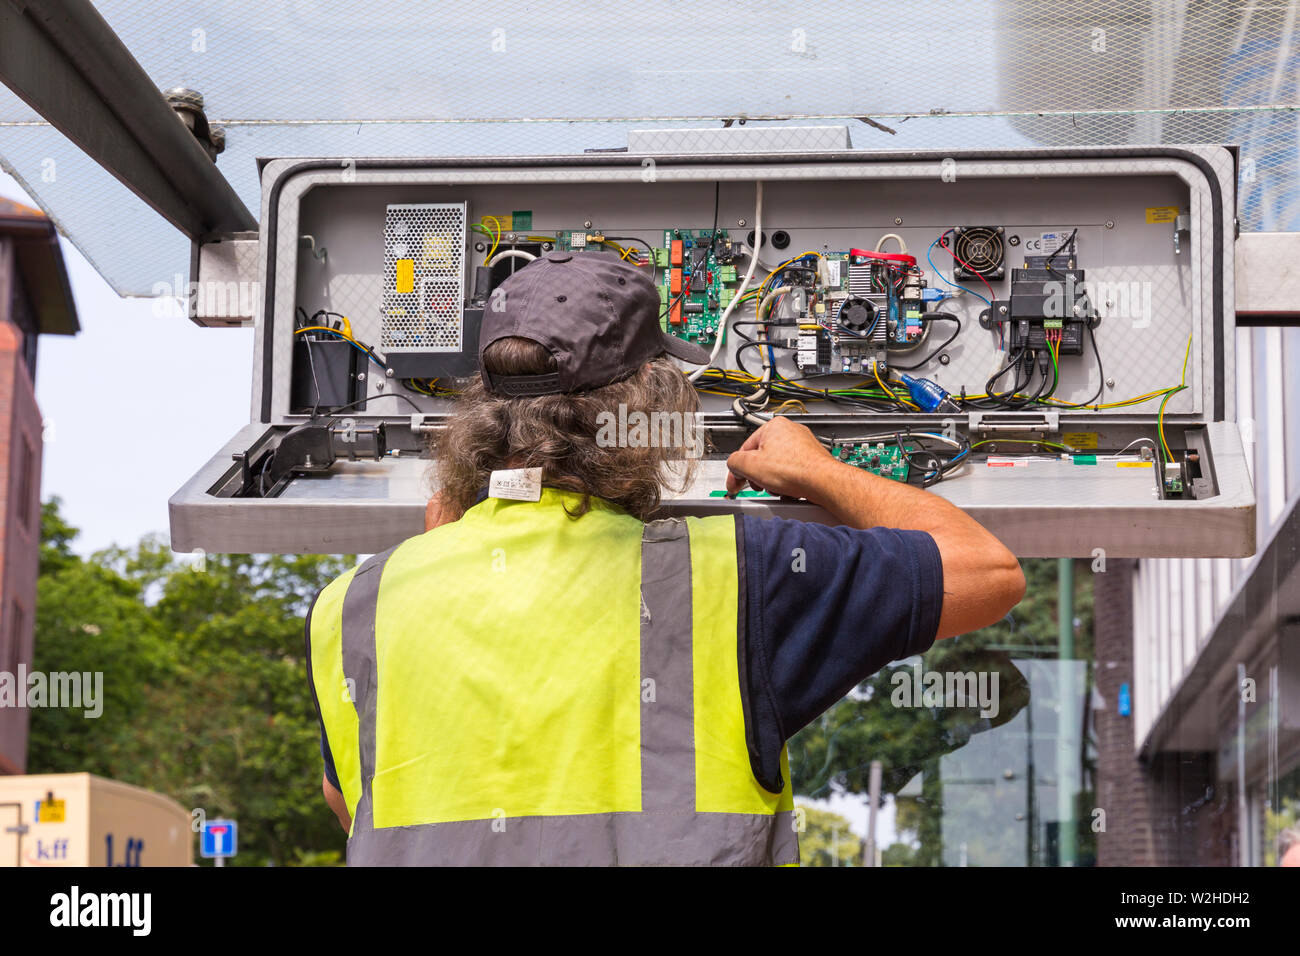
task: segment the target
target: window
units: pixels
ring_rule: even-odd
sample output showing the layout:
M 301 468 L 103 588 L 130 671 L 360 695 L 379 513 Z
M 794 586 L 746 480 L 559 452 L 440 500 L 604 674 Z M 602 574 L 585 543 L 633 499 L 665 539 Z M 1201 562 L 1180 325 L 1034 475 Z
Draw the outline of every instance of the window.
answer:
M 19 443 L 17 469 L 18 478 L 16 494 L 16 515 L 21 526 L 29 531 L 32 527 L 35 493 L 35 480 L 34 472 L 35 456 L 32 445 L 25 434 Z
M 5 655 L 5 671 L 14 676 L 17 672 L 25 624 L 25 614 L 20 604 L 16 601 L 11 603 L 10 614 L 10 625 L 8 637 L 8 644 Z

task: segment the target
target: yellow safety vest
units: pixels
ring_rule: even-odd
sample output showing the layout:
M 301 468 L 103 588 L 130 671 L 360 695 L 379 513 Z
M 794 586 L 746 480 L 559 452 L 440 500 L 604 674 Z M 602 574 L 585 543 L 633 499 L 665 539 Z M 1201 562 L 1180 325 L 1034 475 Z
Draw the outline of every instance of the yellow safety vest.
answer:
M 798 847 L 787 754 L 781 752 L 783 791 L 770 793 L 754 778 L 748 750 L 738 648 L 740 610 L 734 517 L 640 520 L 597 498 L 582 518 L 570 517 L 580 497 L 548 487 L 538 503 L 486 499 L 455 522 L 414 537 L 341 576 L 321 591 L 308 620 L 312 678 L 340 784 L 353 820 L 347 858 L 350 865 L 421 865 L 798 864 Z

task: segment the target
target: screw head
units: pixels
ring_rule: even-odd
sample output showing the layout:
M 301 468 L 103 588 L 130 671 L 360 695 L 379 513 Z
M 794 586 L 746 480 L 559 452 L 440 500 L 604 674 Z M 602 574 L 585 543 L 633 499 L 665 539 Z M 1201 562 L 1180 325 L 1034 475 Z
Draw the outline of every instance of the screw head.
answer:
M 1113 229 L 1115 225 L 1114 220 L 1107 220 L 1105 223 L 1105 229 Z
M 1115 380 L 1112 378 L 1107 378 L 1105 383 L 1107 388 L 1115 388 Z
M 895 217 L 894 222 L 895 225 L 900 225 L 903 223 L 903 219 L 900 217 Z
M 391 379 L 395 374 L 393 368 L 387 368 L 385 371 L 386 376 Z
M 357 374 L 356 379 L 359 382 L 364 382 L 366 378 L 366 372 L 361 372 Z
M 744 227 L 747 225 L 747 221 L 744 217 L 737 220 L 737 225 L 740 227 Z
M 947 366 L 951 360 L 948 354 L 946 352 L 938 355 L 938 360 L 941 365 Z
M 592 228 L 592 221 L 588 220 L 584 220 L 584 228 L 588 229 Z
M 1007 307 L 1004 305 L 999 305 L 998 310 L 999 314 L 1007 314 Z

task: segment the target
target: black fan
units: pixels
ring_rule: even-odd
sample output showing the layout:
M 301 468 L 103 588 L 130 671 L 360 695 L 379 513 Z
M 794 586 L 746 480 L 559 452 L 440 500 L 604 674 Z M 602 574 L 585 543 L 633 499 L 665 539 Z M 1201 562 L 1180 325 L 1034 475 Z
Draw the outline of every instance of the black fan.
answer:
M 954 263 L 954 278 L 958 280 L 971 280 L 981 275 L 986 279 L 1000 279 L 1004 277 L 1005 259 L 1005 248 L 1003 240 L 1003 228 L 994 226 L 966 226 L 956 228 L 953 251 L 958 262 Z

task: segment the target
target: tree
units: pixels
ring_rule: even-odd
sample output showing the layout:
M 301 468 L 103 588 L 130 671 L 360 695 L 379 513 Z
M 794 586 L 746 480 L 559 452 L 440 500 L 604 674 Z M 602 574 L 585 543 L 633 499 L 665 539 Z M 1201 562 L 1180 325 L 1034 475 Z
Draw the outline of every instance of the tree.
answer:
M 799 834 L 800 861 L 802 866 L 860 866 L 862 849 L 860 841 L 850 828 L 850 822 L 845 818 L 830 811 L 798 804 L 796 811 L 802 815 L 804 828 Z
M 30 772 L 89 771 L 163 793 L 208 817 L 229 816 L 241 822 L 241 848 L 235 864 L 320 862 L 339 858 L 345 838 L 320 797 L 319 731 L 305 671 L 303 617 L 313 593 L 352 564 L 351 558 L 330 556 L 207 555 L 197 564 L 178 560 L 161 540 L 148 537 L 131 549 L 110 549 L 84 561 L 69 549 L 76 532 L 59 517 L 57 500 L 43 507 L 43 542 L 37 613 L 36 670 L 102 672 L 105 702 L 103 717 L 86 721 L 80 711 L 33 710 Z

